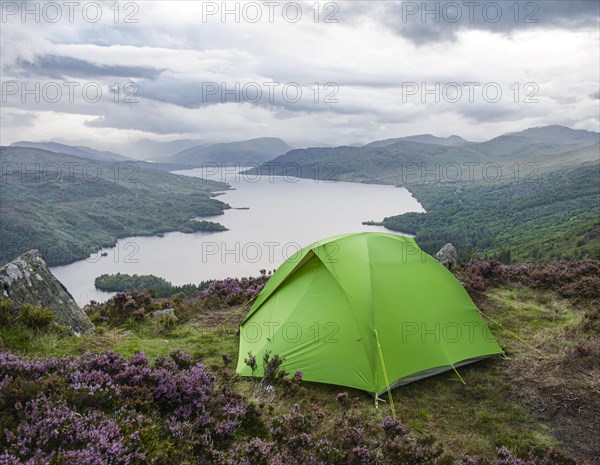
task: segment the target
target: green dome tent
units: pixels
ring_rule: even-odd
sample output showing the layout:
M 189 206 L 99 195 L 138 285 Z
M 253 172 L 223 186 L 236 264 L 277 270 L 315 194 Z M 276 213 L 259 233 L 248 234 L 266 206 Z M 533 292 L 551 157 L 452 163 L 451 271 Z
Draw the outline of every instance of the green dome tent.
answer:
M 251 369 L 243 362 L 249 351 L 260 361 L 266 350 L 285 358 L 284 368 L 289 372 L 302 371 L 304 380 L 353 387 L 378 395 L 392 388 L 495 355 L 503 353 L 474 304 L 458 280 L 439 262 L 419 249 L 412 238 L 392 234 L 365 232 L 332 237 L 306 247 L 286 260 L 267 282 L 240 327 L 240 348 L 237 372 L 244 376 L 252 376 Z M 263 376 L 260 365 L 254 376 Z

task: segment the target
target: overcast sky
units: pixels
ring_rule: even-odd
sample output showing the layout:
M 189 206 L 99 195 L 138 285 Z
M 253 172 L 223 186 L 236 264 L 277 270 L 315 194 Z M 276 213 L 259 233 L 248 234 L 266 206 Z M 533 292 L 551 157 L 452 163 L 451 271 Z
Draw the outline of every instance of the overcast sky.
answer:
M 48 140 L 84 144 L 134 155 L 135 141 L 190 139 L 206 141 L 230 141 L 266 136 L 280 137 L 294 147 L 351 144 L 421 133 L 443 136 L 457 134 L 471 140 L 484 140 L 503 133 L 547 124 L 562 124 L 578 129 L 599 130 L 600 73 L 599 1 L 494 2 L 297 2 L 121 2 L 116 9 L 113 2 L 2 2 L 1 44 L 2 94 L 1 144 L 6 145 L 19 140 Z

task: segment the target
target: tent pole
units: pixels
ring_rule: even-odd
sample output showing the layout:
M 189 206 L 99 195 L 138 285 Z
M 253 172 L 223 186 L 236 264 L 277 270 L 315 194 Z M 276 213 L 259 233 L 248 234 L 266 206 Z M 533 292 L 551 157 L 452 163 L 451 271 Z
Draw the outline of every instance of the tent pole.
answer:
M 392 418 L 396 421 L 396 414 L 393 400 L 391 392 L 390 385 L 387 373 L 385 366 L 384 359 L 381 347 L 378 336 L 377 330 L 375 328 L 374 332 L 376 340 L 378 350 L 384 375 L 384 379 L 386 384 L 389 398 L 390 402 L 390 406 L 392 414 Z M 377 404 L 378 394 L 376 394 L 376 406 Z

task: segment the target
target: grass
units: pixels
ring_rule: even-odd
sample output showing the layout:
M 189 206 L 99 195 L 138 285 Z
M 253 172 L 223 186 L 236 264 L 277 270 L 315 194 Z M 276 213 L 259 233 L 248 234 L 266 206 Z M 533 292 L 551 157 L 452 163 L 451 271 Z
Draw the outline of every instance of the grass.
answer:
M 463 454 L 493 456 L 498 447 L 505 446 L 518 455 L 533 450 L 546 450 L 568 440 L 568 434 L 544 419 L 532 405 L 535 400 L 522 394 L 535 383 L 539 383 L 539 367 L 564 355 L 580 337 L 576 330 L 582 319 L 582 309 L 550 292 L 538 291 L 523 287 L 489 289 L 480 309 L 503 326 L 489 322 L 490 328 L 510 359 L 492 359 L 459 368 L 460 375 L 466 382 L 465 386 L 452 371 L 396 389 L 392 392 L 396 411 L 400 419 L 409 426 L 417 436 L 433 436 L 458 459 Z M 224 372 L 222 354 L 227 354 L 236 364 L 238 345 L 236 331 L 241 315 L 237 308 L 203 312 L 192 321 L 178 324 L 164 320 L 130 322 L 118 328 L 110 328 L 100 325 L 96 335 L 77 338 L 58 333 L 45 334 L 22 328 L 0 327 L 0 348 L 22 354 L 59 356 L 111 349 L 129 356 L 141 351 L 151 358 L 168 354 L 176 346 L 200 359 L 220 377 Z M 375 410 L 373 399 L 366 393 L 337 386 L 314 383 L 303 383 L 300 393 L 294 398 L 257 394 L 257 380 L 232 376 L 230 372 L 222 381 L 234 386 L 237 391 L 257 402 L 268 415 L 279 415 L 288 411 L 296 401 L 317 416 L 315 427 L 325 435 L 332 429 L 340 410 L 335 396 L 344 390 L 357 400 L 361 421 L 374 427 L 390 414 L 388 403 L 383 403 Z M 217 324 L 233 314 L 237 316 L 214 329 Z

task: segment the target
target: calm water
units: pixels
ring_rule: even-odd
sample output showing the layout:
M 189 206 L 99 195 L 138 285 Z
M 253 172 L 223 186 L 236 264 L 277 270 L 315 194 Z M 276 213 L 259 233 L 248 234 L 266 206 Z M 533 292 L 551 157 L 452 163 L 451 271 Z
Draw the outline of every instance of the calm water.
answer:
M 219 222 L 230 229 L 223 232 L 186 234 L 174 232 L 161 237 L 133 237 L 119 240 L 114 248 L 104 250 L 105 256 L 99 254 L 65 266 L 55 267 L 51 270 L 82 306 L 91 300 L 104 301 L 113 294 L 97 291 L 94 287 L 94 279 L 103 273 L 153 274 L 164 278 L 174 284 L 182 284 L 215 278 L 254 276 L 262 269 L 272 270 L 301 247 L 329 236 L 349 232 L 386 230 L 382 227 L 367 226 L 360 224 L 367 220 L 380 220 L 387 216 L 407 212 L 423 212 L 423 208 L 407 189 L 388 186 L 338 182 L 326 182 L 304 179 L 267 176 L 260 177 L 239 175 L 231 171 L 207 172 L 200 169 L 177 172 L 191 176 L 203 176 L 227 182 L 234 188 L 218 198 L 234 208 L 217 217 L 203 218 Z

